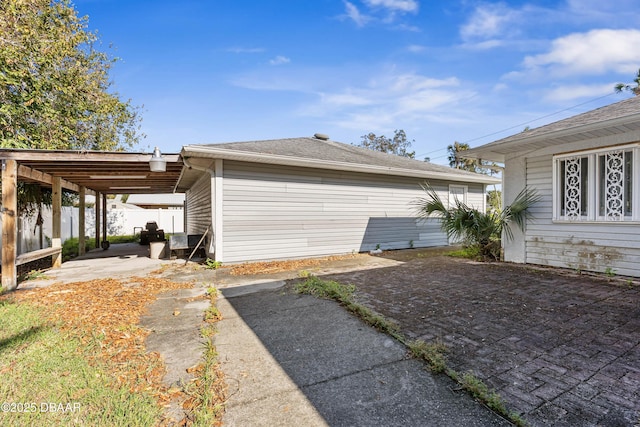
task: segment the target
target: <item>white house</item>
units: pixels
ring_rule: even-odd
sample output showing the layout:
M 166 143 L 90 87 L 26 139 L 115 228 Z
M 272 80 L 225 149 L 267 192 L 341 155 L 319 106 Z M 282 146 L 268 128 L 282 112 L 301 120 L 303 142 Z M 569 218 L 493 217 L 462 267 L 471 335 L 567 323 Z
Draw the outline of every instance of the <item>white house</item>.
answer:
M 428 181 L 444 198 L 457 197 L 469 204 L 481 208 L 485 207 L 486 185 L 500 182 L 495 178 L 365 149 L 332 141 L 322 134 L 312 137 L 202 145 L 187 145 L 181 151 L 184 167 L 175 190 L 186 193 L 187 233 L 201 234 L 209 230 L 208 256 L 224 262 L 235 262 L 318 256 L 374 250 L 448 245 L 447 239 L 437 220 L 416 219 L 415 199 L 425 196 L 419 184 Z
M 514 229 L 514 239 L 503 241 L 505 261 L 546 265 L 634 276 L 640 276 L 640 96 L 622 101 L 496 141 L 468 151 L 465 156 L 504 163 L 504 197 L 506 206 L 525 186 L 537 189 L 543 200 L 532 209 L 533 220 L 528 220 L 524 234 Z

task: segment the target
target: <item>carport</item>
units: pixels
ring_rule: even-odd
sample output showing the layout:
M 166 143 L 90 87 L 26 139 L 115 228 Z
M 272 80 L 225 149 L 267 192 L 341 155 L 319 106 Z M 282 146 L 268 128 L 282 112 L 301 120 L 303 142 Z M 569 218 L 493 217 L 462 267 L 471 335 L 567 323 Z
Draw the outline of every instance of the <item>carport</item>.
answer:
M 106 195 L 111 194 L 151 194 L 172 193 L 182 170 L 183 162 L 179 154 L 162 154 L 157 148 L 153 154 L 144 153 L 91 151 L 51 150 L 0 149 L 0 158 L 2 169 L 2 286 L 6 291 L 17 288 L 17 265 L 50 256 L 54 268 L 62 264 L 61 243 L 61 213 L 63 189 L 77 193 L 79 197 L 79 213 L 78 230 L 80 255 L 86 251 L 84 231 L 85 227 L 85 195 L 95 195 L 96 224 L 95 229 L 96 246 L 100 247 L 101 237 L 106 235 Z M 17 255 L 17 250 L 18 182 L 36 183 L 52 189 L 52 247 Z

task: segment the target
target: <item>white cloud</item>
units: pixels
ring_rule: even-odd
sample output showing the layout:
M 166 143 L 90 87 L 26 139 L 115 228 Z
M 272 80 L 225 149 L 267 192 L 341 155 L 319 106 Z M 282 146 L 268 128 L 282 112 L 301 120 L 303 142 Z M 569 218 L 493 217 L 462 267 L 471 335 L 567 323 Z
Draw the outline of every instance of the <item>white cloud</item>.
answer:
M 507 84 L 503 83 L 498 83 L 494 85 L 493 90 L 495 92 L 500 92 L 509 90 L 510 88 Z
M 351 20 L 359 27 L 363 27 L 372 22 L 381 22 L 387 24 L 392 23 L 396 21 L 396 16 L 400 14 L 411 13 L 417 13 L 419 8 L 419 3 L 415 0 L 362 0 L 367 9 L 369 14 L 364 13 L 353 3 L 345 0 L 345 13 L 342 18 L 346 17 Z M 396 28 L 409 31 L 420 31 L 414 26 L 401 24 Z
M 408 52 L 415 53 L 420 53 L 426 51 L 427 47 L 421 45 L 417 45 L 413 44 L 415 45 L 410 45 L 406 47 L 406 49 Z
M 363 15 L 355 5 L 351 2 L 345 1 L 346 15 L 349 19 L 353 20 L 355 24 L 359 27 L 363 27 L 365 25 L 370 21 L 370 17 Z
M 346 89 L 343 93 L 335 93 L 321 94 L 321 102 L 324 104 L 342 108 L 354 106 L 365 106 L 374 104 L 374 100 L 366 96 L 366 94 L 360 94 L 350 89 Z
M 232 47 L 227 49 L 228 53 L 229 52 L 240 54 L 247 54 L 260 53 L 265 52 L 265 48 L 250 48 L 236 47 Z
M 586 84 L 578 85 L 568 85 L 555 88 L 543 95 L 546 101 L 565 103 L 568 101 L 572 101 L 584 98 L 592 98 L 609 94 L 612 92 L 615 83 L 608 83 L 606 84 L 597 84 L 590 85 Z
M 302 113 L 309 116 L 322 117 L 330 120 L 336 125 L 346 129 L 379 131 L 389 127 L 397 127 L 404 123 L 412 123 L 417 126 L 427 120 L 443 122 L 449 121 L 455 114 L 453 108 L 460 100 L 474 95 L 465 89 L 461 89 L 459 80 L 454 77 L 437 79 L 414 73 L 399 74 L 393 72 L 371 78 L 366 84 L 347 87 L 333 92 L 324 92 L 320 94 L 320 101 L 304 108 Z
M 269 61 L 269 64 L 272 65 L 281 65 L 286 64 L 291 62 L 292 61 L 288 58 L 284 56 L 279 55 Z
M 378 133 L 400 128 L 413 129 L 428 127 L 434 124 L 452 123 L 459 128 L 461 121 L 469 120 L 469 116 L 460 115 L 460 109 L 468 110 L 473 103 L 469 101 L 477 95 L 476 89 L 464 85 L 454 76 L 439 78 L 408 70 L 399 71 L 395 65 L 372 67 L 368 64 L 363 66 L 316 67 L 308 68 L 293 67 L 260 69 L 250 73 L 234 76 L 232 84 L 256 91 L 275 91 L 292 94 L 297 94 L 296 98 L 302 100 L 294 106 L 290 106 L 303 122 L 325 123 L 338 129 L 361 132 L 370 131 Z
M 619 0 L 613 1 L 591 0 L 567 0 L 567 11 L 570 16 L 583 21 L 589 21 L 603 23 L 607 23 L 607 26 L 615 26 L 619 28 L 622 26 L 636 26 L 640 15 L 637 0 Z
M 506 44 L 503 40 L 491 39 L 492 40 L 487 40 L 479 42 L 471 43 L 466 43 L 462 45 L 462 47 L 475 50 L 488 50 L 503 46 Z
M 418 11 L 419 5 L 417 1 L 413 0 L 364 0 L 365 4 L 372 8 L 380 7 L 385 8 L 391 11 L 408 12 L 414 13 Z
M 501 35 L 509 28 L 512 23 L 518 19 L 519 13 L 515 10 L 509 8 L 502 4 L 491 4 L 480 6 L 476 9 L 468 22 L 460 28 L 461 37 L 466 40 L 473 39 L 489 39 Z
M 524 67 L 531 72 L 543 71 L 558 76 L 583 75 L 599 75 L 608 72 L 631 73 L 638 69 L 638 59 L 637 48 L 640 44 L 640 30 L 621 30 L 600 29 L 582 33 L 575 33 L 552 41 L 550 52 L 532 56 L 527 56 L 524 60 Z

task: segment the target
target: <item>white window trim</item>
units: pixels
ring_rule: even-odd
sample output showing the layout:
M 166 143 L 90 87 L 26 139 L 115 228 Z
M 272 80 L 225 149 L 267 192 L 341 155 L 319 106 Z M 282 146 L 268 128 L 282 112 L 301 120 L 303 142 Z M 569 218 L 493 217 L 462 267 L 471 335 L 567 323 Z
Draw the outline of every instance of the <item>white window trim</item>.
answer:
M 448 193 L 448 208 L 452 208 L 453 207 L 451 201 L 452 189 L 462 189 L 463 193 L 463 200 L 461 200 L 462 203 L 467 204 L 468 196 L 468 185 L 449 184 Z
M 621 223 L 640 222 L 640 144 L 636 143 L 617 146 L 613 146 L 558 155 L 553 157 L 552 183 L 553 203 L 553 221 L 565 223 L 584 223 L 591 222 L 612 224 Z M 623 216 L 622 218 L 613 220 L 599 215 L 598 203 L 599 187 L 599 179 L 597 179 L 598 155 L 615 151 L 631 151 L 633 168 L 631 177 L 632 183 L 632 216 Z M 567 218 L 561 215 L 562 202 L 560 198 L 561 192 L 559 186 L 561 181 L 560 172 L 560 162 L 568 159 L 586 156 L 589 160 L 588 169 L 587 210 L 586 219 L 581 217 L 575 218 Z

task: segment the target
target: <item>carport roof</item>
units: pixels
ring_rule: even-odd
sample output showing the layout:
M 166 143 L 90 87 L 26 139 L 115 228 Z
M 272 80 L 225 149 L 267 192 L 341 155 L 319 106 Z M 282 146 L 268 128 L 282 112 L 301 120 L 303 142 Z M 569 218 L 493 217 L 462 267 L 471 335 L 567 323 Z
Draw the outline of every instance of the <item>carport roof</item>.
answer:
M 76 191 L 79 186 L 84 186 L 91 191 L 106 194 L 144 194 L 173 193 L 174 189 L 183 166 L 182 159 L 179 154 L 162 154 L 167 163 L 166 172 L 151 172 L 148 164 L 153 154 L 125 152 L 57 150 L 0 149 L 0 160 L 15 160 L 18 164 L 18 180 L 26 182 L 38 182 L 49 185 L 52 177 L 62 177 L 63 187 Z

